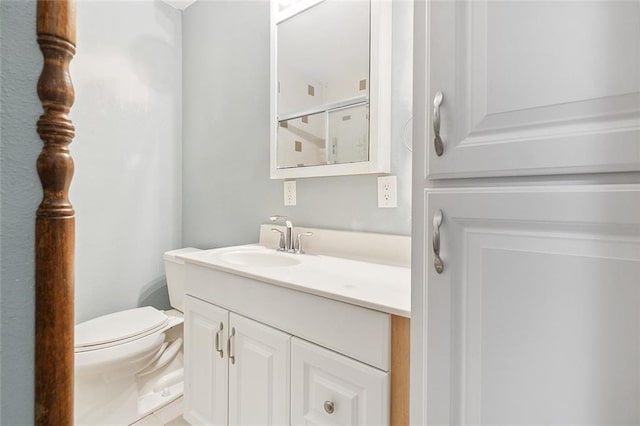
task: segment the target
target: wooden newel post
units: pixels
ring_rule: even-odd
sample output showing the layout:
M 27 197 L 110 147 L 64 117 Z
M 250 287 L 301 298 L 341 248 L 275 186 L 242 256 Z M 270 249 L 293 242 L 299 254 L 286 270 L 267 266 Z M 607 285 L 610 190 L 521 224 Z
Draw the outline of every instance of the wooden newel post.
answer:
M 74 167 L 68 147 L 74 136 L 74 127 L 68 115 L 74 100 L 74 92 L 69 73 L 69 64 L 75 53 L 75 0 L 37 0 L 37 40 L 44 57 L 44 63 L 37 89 L 44 111 L 37 124 L 37 130 L 44 144 L 43 149 L 37 161 L 37 168 L 43 189 L 43 198 L 36 215 L 35 364 L 35 425 L 73 425 L 74 353 L 74 257 L 75 227 L 74 210 L 68 199 L 68 189 L 72 178 Z

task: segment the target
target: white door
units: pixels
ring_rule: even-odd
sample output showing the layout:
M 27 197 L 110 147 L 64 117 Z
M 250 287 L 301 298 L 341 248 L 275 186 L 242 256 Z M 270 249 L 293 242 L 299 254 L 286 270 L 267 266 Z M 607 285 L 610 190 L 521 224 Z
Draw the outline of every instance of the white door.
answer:
M 428 67 L 425 71 L 426 95 L 428 173 L 429 178 L 532 175 L 640 170 L 640 1 L 484 1 L 427 1 L 425 40 L 422 55 Z M 442 155 L 436 155 L 433 102 L 438 92 L 444 94 L 439 108 Z M 423 4 L 416 7 L 416 13 L 425 13 Z
M 382 371 L 329 350 L 293 337 L 291 351 L 291 426 L 381 426 L 389 424 L 389 373 Z
M 227 386 L 228 380 L 226 347 L 228 328 L 228 311 L 187 295 L 185 299 L 185 352 L 184 418 L 192 425 L 212 425 L 221 426 L 227 424 Z
M 426 238 L 424 242 L 424 274 L 428 283 L 424 301 L 426 310 L 426 424 L 522 425 L 527 424 L 623 425 L 640 424 L 640 185 L 545 187 L 429 191 L 425 197 Z M 439 274 L 434 265 L 437 247 L 445 267 Z M 437 230 L 432 220 L 437 211 L 443 212 L 441 224 Z
M 269 426 L 289 425 L 289 407 L 290 335 L 231 312 L 230 317 L 229 386 L 229 424 L 248 426 L 254 425 Z

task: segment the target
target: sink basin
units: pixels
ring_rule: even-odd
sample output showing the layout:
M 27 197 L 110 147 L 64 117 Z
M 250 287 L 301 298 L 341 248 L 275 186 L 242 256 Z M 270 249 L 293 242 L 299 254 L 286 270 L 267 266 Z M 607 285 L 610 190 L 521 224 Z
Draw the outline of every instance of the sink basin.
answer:
M 301 262 L 296 259 L 277 252 L 247 251 L 232 251 L 220 254 L 220 259 L 225 262 L 236 265 L 245 266 L 272 267 L 278 267 L 293 266 L 298 264 Z

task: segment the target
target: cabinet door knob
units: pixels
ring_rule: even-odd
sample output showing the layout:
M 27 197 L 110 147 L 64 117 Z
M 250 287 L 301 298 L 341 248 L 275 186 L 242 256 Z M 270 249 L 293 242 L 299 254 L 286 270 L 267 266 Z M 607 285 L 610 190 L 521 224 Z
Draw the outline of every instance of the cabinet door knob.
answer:
M 434 145 L 435 151 L 438 156 L 442 156 L 443 152 L 443 144 L 442 140 L 440 136 L 440 106 L 442 102 L 444 97 L 442 92 L 438 91 L 435 95 L 433 102 L 434 107 L 433 112 L 432 120 L 434 133 Z
M 434 257 L 434 265 L 435 269 L 438 274 L 442 273 L 444 269 L 444 264 L 440 256 L 440 227 L 442 223 L 443 219 L 443 214 L 441 210 L 436 210 L 434 214 L 433 221 L 433 241 L 432 241 Z
M 223 329 L 223 323 L 221 322 L 218 330 L 215 335 L 215 349 L 219 354 L 221 358 L 225 355 L 224 354 L 223 350 L 220 346 L 220 334 L 222 333 Z
M 329 414 L 333 414 L 334 410 L 335 410 L 334 403 L 330 401 L 325 401 L 324 404 L 324 408 L 325 412 Z

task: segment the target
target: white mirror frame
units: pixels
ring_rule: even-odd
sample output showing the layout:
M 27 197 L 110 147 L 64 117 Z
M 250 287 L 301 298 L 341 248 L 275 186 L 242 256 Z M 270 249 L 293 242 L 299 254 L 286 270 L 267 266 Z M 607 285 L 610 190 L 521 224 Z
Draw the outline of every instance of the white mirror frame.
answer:
M 270 179 L 282 179 L 363 174 L 379 174 L 390 173 L 390 149 L 391 75 L 392 2 L 388 0 L 371 0 L 370 42 L 369 111 L 370 116 L 369 141 L 369 160 L 360 162 L 286 168 L 278 169 L 276 156 L 278 123 L 277 116 L 277 24 L 298 14 L 325 0 L 300 0 L 281 12 L 278 9 L 278 0 L 271 0 L 271 52 L 270 63 L 271 73 L 270 96 Z

